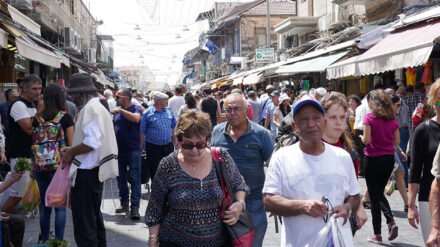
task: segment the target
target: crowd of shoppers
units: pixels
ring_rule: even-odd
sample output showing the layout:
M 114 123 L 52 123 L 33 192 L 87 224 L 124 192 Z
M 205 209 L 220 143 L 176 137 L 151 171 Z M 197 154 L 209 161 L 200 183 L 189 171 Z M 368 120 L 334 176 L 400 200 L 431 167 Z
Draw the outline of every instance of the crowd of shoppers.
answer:
M 373 232 L 368 241 L 382 244 L 381 211 L 385 216 L 388 227 L 388 240 L 392 241 L 400 235 L 390 205 L 384 194 L 385 187 L 390 178 L 394 178 L 407 210 L 409 224 L 416 228 L 420 225 L 425 240 L 432 244 L 436 238 L 436 218 L 431 218 L 429 210 L 430 192 L 435 204 L 438 200 L 437 166 L 439 153 L 440 80 L 431 85 L 427 101 L 423 84 L 417 83 L 415 94 L 408 90 L 374 89 L 362 98 L 329 91 L 331 87 L 298 92 L 285 88 L 278 89 L 271 85 L 259 91 L 251 87 L 213 93 L 210 88 L 189 92 L 184 85 L 175 86 L 174 93 L 154 91 L 144 98 L 141 93 L 126 88 L 116 91 L 106 90 L 99 94 L 92 77 L 85 73 L 71 75 L 66 89 L 55 83 L 48 84 L 42 92 L 42 80 L 36 75 L 30 75 L 23 79 L 23 90 L 6 92 L 7 103 L 0 105 L 0 112 L 3 118 L 0 139 L 1 161 L 9 159 L 13 168 L 19 158 L 27 158 L 32 167 L 32 172 L 11 172 L 0 186 L 0 192 L 7 191 L 7 197 L 2 206 L 3 218 L 10 230 L 2 232 L 14 246 L 21 246 L 25 222 L 15 214 L 29 178 L 36 179 L 41 197 L 40 226 L 42 244 L 50 239 L 52 208 L 45 205 L 46 192 L 58 167 L 67 168 L 71 189 L 71 205 L 75 240 L 78 246 L 105 246 L 106 240 L 104 223 L 101 211 L 103 181 L 117 177 L 120 204 L 115 213 L 126 213 L 134 221 L 141 219 L 141 184 L 151 183 L 151 192 L 145 214 L 145 222 L 149 228 L 148 243 L 155 246 L 231 246 L 231 237 L 224 227 L 236 225 L 243 210 L 248 211 L 252 219 L 254 232 L 252 246 L 262 246 L 267 228 L 267 212 L 283 217 L 281 245 L 303 246 L 316 243 L 315 235 L 328 225 L 330 219 L 340 225 L 341 237 L 347 246 L 353 246 L 353 235 L 369 221 L 365 209 L 371 209 Z M 220 148 L 227 181 L 236 199 L 226 208 L 222 209 L 223 195 L 221 182 L 211 150 L 214 146 Z M 55 207 L 55 239 L 63 240 L 66 223 L 66 207 Z M 420 123 L 411 120 L 411 115 L 418 103 L 424 103 L 436 114 L 430 119 L 425 115 Z M 365 177 L 367 187 L 361 204 L 358 177 Z M 54 139 L 50 147 L 42 146 L 42 136 Z M 408 197 L 406 191 L 406 177 L 409 172 Z M 264 166 L 269 165 L 266 175 Z

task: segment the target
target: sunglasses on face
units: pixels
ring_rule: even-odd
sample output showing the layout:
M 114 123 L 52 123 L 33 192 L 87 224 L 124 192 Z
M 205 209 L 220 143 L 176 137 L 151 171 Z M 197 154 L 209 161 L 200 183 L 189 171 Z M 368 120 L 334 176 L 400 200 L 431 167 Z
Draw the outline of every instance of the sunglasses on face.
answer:
M 115 98 L 118 99 L 123 98 L 128 96 L 122 96 L 116 95 Z
M 194 144 L 191 142 L 181 142 L 180 146 L 184 149 L 186 149 L 190 150 L 194 148 L 195 147 L 200 150 L 201 149 L 206 148 L 207 146 L 207 141 L 202 141 L 200 142 L 199 142 L 195 144 Z
M 435 102 L 436 107 L 440 107 L 440 99 L 437 99 Z

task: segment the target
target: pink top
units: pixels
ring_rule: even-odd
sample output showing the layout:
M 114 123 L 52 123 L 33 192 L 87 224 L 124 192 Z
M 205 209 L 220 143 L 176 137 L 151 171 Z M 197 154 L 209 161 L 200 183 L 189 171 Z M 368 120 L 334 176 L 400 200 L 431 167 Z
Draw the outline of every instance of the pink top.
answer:
M 364 120 L 364 125 L 368 125 L 371 126 L 371 140 L 369 144 L 365 147 L 364 152 L 365 156 L 374 157 L 385 155 L 393 155 L 395 150 L 394 149 L 394 136 L 395 132 L 399 127 L 397 120 L 387 120 L 375 118 L 373 113 L 371 112 L 366 114 Z

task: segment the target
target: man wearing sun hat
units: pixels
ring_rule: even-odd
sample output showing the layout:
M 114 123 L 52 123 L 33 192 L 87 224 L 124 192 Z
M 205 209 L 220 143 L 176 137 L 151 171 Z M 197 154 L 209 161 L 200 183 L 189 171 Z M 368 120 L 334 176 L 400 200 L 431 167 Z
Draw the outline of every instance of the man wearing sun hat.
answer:
M 145 110 L 142 116 L 140 128 L 141 134 L 141 142 L 146 153 L 147 158 L 146 159 L 147 165 L 151 179 L 153 179 L 160 161 L 162 158 L 167 156 L 174 151 L 174 147 L 172 143 L 172 139 L 173 130 L 177 123 L 177 121 L 172 112 L 167 106 L 168 104 L 168 94 L 157 91 L 153 93 L 154 105 Z M 148 181 L 148 179 L 143 178 L 143 181 Z
M 103 185 L 104 181 L 118 176 L 118 166 L 117 159 L 118 149 L 112 120 L 110 115 L 106 108 L 102 105 L 95 86 L 92 77 L 86 73 L 76 73 L 69 79 L 67 91 L 72 96 L 72 100 L 76 105 L 79 110 L 76 123 L 72 146 L 62 148 L 60 151 L 64 165 L 71 163 L 68 177 L 71 179 L 71 205 L 74 230 L 74 235 L 77 246 L 106 246 L 106 240 L 105 228 L 101 211 L 101 205 Z
M 355 174 L 351 158 L 348 152 L 340 148 L 329 145 L 322 141 L 322 136 L 325 124 L 324 116 L 325 112 L 319 102 L 309 96 L 305 95 L 293 105 L 293 120 L 292 125 L 301 140 L 295 144 L 282 148 L 274 153 L 271 159 L 263 190 L 265 210 L 283 216 L 285 222 L 282 226 L 281 241 L 281 246 L 305 246 L 312 243 L 316 238 L 317 234 L 330 222 L 331 214 L 335 214 L 346 246 L 353 246 L 350 224 L 345 224 L 351 210 L 356 211 L 360 203 L 359 194 L 359 187 Z

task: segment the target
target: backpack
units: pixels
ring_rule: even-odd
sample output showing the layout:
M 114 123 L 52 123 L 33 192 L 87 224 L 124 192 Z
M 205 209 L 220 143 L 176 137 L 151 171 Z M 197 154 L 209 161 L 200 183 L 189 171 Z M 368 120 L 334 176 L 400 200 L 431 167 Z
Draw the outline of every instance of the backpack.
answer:
M 60 149 L 65 146 L 64 132 L 62 126 L 60 122 L 66 113 L 61 111 L 57 113 L 57 114 L 53 120 L 49 121 L 45 121 L 41 116 L 36 118 L 39 125 L 34 129 L 32 137 L 32 161 L 34 165 L 34 171 L 55 171 L 57 168 L 60 161 Z

